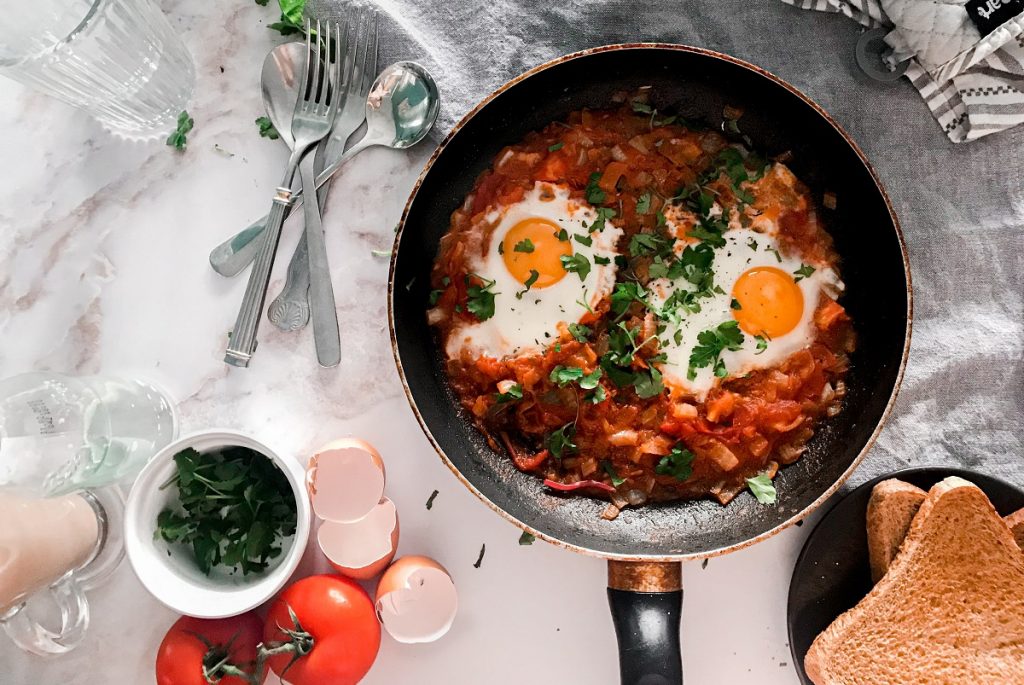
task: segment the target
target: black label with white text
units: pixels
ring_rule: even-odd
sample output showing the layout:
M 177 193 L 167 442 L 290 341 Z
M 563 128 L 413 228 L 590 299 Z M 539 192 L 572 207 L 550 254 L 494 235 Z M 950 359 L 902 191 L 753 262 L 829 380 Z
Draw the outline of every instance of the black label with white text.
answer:
M 1019 14 L 1024 13 L 1024 0 L 970 0 L 965 7 L 969 15 L 982 37 L 987 36 L 1004 23 Z

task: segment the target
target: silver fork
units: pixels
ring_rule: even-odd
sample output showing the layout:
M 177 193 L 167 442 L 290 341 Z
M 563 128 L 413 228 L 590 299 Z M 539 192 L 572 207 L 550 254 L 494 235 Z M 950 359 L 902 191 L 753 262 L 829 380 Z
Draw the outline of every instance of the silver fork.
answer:
M 354 47 L 356 60 L 351 72 L 351 78 L 344 83 L 348 86 L 348 95 L 340 109 L 330 136 L 317 147 L 313 165 L 318 176 L 328 161 L 339 158 L 344 150 L 347 139 L 358 130 L 365 120 L 365 102 L 377 72 L 378 42 L 378 21 L 376 12 L 368 10 L 356 20 L 354 34 L 348 44 Z M 310 317 L 309 300 L 310 278 L 306 239 L 304 233 L 293 254 L 287 270 L 286 282 L 282 291 L 271 303 L 268 309 L 268 318 L 278 328 L 285 331 L 294 331 L 306 326 Z M 321 213 L 324 209 L 329 188 L 329 183 L 318 188 L 317 195 Z
M 315 31 L 316 40 L 312 40 L 311 23 L 306 19 L 307 53 L 292 123 L 292 133 L 295 143 L 282 183 L 276 190 L 261 247 L 255 261 L 225 355 L 225 363 L 247 367 L 256 347 L 256 335 L 286 211 L 292 201 L 291 185 L 297 166 L 305 153 L 330 132 L 344 92 L 340 87 L 341 66 L 337 58 L 343 50 L 341 42 L 332 53 L 330 40 L 346 39 L 341 34 L 337 23 L 327 24 L 325 31 L 317 19 Z M 321 235 L 318 203 L 306 203 L 307 234 L 312 219 Z M 337 321 L 335 312 L 334 332 L 336 355 L 340 361 L 340 342 L 338 338 Z M 320 353 L 320 337 L 317 337 L 318 357 Z M 326 49 L 321 63 L 321 45 Z M 310 178 L 308 187 L 314 187 L 314 180 Z M 322 310 L 323 302 L 318 302 L 317 310 Z M 333 312 L 333 291 L 330 297 Z

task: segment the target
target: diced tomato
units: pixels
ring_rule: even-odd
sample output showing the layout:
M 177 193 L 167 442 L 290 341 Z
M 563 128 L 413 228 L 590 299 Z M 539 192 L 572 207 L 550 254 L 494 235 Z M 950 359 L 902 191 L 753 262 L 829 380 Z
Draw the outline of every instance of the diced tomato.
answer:
M 616 187 L 620 178 L 628 172 L 628 166 L 623 162 L 614 161 L 608 164 L 597 185 L 607 193 L 612 194 L 616 192 Z

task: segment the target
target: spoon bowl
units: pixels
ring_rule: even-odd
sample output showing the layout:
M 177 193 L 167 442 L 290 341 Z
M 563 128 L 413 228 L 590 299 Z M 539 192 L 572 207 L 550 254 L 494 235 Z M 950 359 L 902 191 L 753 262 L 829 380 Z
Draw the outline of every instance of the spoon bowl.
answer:
M 266 113 L 277 131 L 280 138 L 291 150 L 294 146 L 294 140 L 291 133 L 292 120 L 297 93 L 296 81 L 300 78 L 305 58 L 305 45 L 297 41 L 276 46 L 265 58 L 261 72 L 261 94 Z

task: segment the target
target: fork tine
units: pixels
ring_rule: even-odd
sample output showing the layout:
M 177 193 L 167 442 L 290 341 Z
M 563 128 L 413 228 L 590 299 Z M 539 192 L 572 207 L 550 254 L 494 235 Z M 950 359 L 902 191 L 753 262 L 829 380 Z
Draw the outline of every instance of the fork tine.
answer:
M 370 10 L 370 17 L 372 24 L 368 31 L 367 57 L 364 61 L 364 67 L 361 80 L 360 89 L 361 96 L 365 97 L 369 92 L 378 70 L 377 64 L 378 60 L 378 14 L 375 10 Z
M 329 116 L 333 119 L 340 105 L 345 98 L 347 93 L 347 86 L 342 86 L 341 80 L 340 47 L 336 46 L 333 60 L 331 56 L 330 44 L 328 47 L 328 65 L 330 69 L 330 91 Z M 336 36 L 340 36 L 340 25 L 335 21 L 334 26 Z
M 358 53 L 359 29 L 359 21 L 358 19 L 354 30 L 355 36 L 350 36 L 346 46 L 345 74 L 343 79 L 346 89 L 349 89 L 353 79 L 353 75 L 355 72 Z M 348 34 L 348 25 L 345 33 Z
M 306 57 L 302 69 L 302 76 L 298 83 L 300 84 L 301 90 L 296 101 L 295 112 L 299 111 L 304 103 L 309 87 L 309 71 L 311 52 L 310 21 L 308 17 L 306 20 Z
M 320 19 L 316 20 L 316 37 L 315 46 L 313 86 L 309 96 L 309 100 L 311 104 L 319 104 L 320 100 L 320 94 L 323 84 L 323 76 L 321 73 L 321 45 L 323 41 L 323 34 Z

